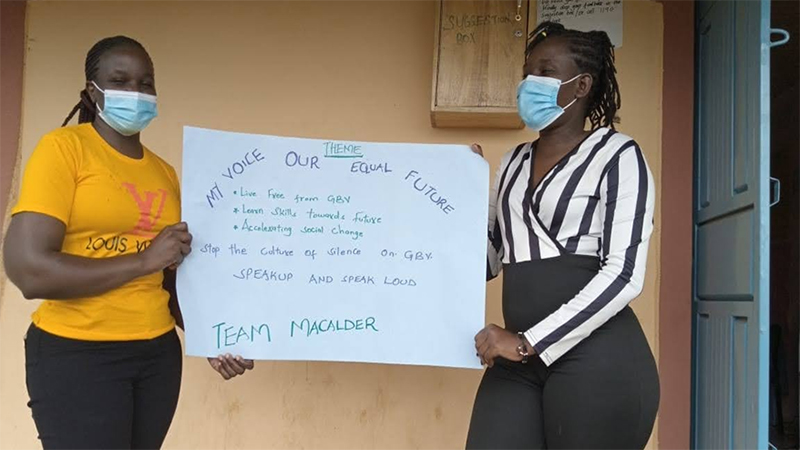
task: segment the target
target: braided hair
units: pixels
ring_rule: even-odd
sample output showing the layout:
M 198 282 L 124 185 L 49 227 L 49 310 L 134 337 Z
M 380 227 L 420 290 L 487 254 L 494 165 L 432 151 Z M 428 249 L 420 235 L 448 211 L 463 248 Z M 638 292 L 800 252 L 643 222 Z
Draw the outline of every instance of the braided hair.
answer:
M 85 62 L 85 76 L 87 81 L 93 81 L 98 72 L 100 59 L 110 50 L 120 47 L 135 47 L 147 54 L 143 46 L 137 41 L 131 38 L 124 36 L 115 36 L 100 40 L 91 48 L 87 54 Z M 96 107 L 87 90 L 83 89 L 80 93 L 80 100 L 73 108 L 61 126 L 66 126 L 78 111 L 79 113 L 78 123 L 85 123 L 94 121 L 96 113 Z
M 613 129 L 615 123 L 620 122 L 616 112 L 621 108 L 621 97 L 616 75 L 614 48 L 606 32 L 600 31 L 581 32 L 576 30 L 566 29 L 562 24 L 550 22 L 543 22 L 530 34 L 525 54 L 526 62 L 535 47 L 547 39 L 556 36 L 565 39 L 574 61 L 580 70 L 591 75 L 593 79 L 586 115 L 589 119 L 593 129 L 603 126 Z

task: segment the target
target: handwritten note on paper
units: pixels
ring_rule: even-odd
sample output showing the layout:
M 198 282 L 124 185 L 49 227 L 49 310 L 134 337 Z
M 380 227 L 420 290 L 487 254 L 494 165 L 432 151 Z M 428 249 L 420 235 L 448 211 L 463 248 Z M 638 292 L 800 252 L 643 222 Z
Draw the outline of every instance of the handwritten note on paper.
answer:
M 623 0 L 538 0 L 537 5 L 537 15 L 539 22 L 550 21 L 563 24 L 566 28 L 587 31 L 599 30 L 607 32 L 614 46 L 618 48 L 622 46 L 623 36 Z
M 464 146 L 329 141 L 234 133 L 187 127 L 184 131 L 182 200 L 183 216 L 194 236 L 193 251 L 179 268 L 178 288 L 186 329 L 186 350 L 189 355 L 204 356 L 232 353 L 255 359 L 346 361 L 479 368 L 472 337 L 484 326 L 488 164 Z

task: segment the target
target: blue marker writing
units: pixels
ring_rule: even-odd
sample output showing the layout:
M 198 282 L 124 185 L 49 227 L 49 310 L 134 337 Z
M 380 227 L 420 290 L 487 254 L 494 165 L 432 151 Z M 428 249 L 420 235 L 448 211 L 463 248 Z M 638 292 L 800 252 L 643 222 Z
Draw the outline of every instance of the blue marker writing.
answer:
M 241 341 L 250 342 L 255 342 L 257 337 L 265 337 L 266 342 L 271 342 L 271 335 L 269 326 L 263 323 L 259 325 L 250 325 L 249 328 L 242 326 L 226 326 L 226 322 L 221 322 L 211 327 L 216 329 L 216 337 L 217 349 L 232 346 L 237 344 Z

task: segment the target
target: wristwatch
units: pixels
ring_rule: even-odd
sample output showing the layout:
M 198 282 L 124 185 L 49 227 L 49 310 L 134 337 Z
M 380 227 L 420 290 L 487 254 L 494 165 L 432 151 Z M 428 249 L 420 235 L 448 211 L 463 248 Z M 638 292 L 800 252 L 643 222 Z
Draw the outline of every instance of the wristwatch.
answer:
M 517 332 L 520 339 L 520 343 L 517 347 L 517 352 L 522 358 L 521 363 L 526 364 L 530 355 L 528 351 L 524 335 L 522 332 Z

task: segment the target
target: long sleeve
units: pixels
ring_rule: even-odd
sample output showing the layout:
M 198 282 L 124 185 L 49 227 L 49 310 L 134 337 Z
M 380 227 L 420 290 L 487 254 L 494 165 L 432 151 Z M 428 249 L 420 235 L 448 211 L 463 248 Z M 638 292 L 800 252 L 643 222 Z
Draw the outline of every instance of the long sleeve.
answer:
M 501 175 L 503 168 L 502 162 L 495 176 L 489 196 L 488 234 L 487 247 L 487 270 L 486 277 L 487 281 L 497 277 L 502 269 L 502 262 L 504 251 L 500 226 L 497 216 L 497 207 Z
M 599 208 L 603 222 L 601 242 L 601 269 L 576 296 L 538 324 L 526 331 L 525 335 L 543 361 L 549 366 L 614 316 L 640 294 L 643 288 L 649 242 L 653 227 L 655 195 L 653 179 L 639 147 L 632 144 L 622 149 L 609 161 L 599 188 L 600 197 Z

